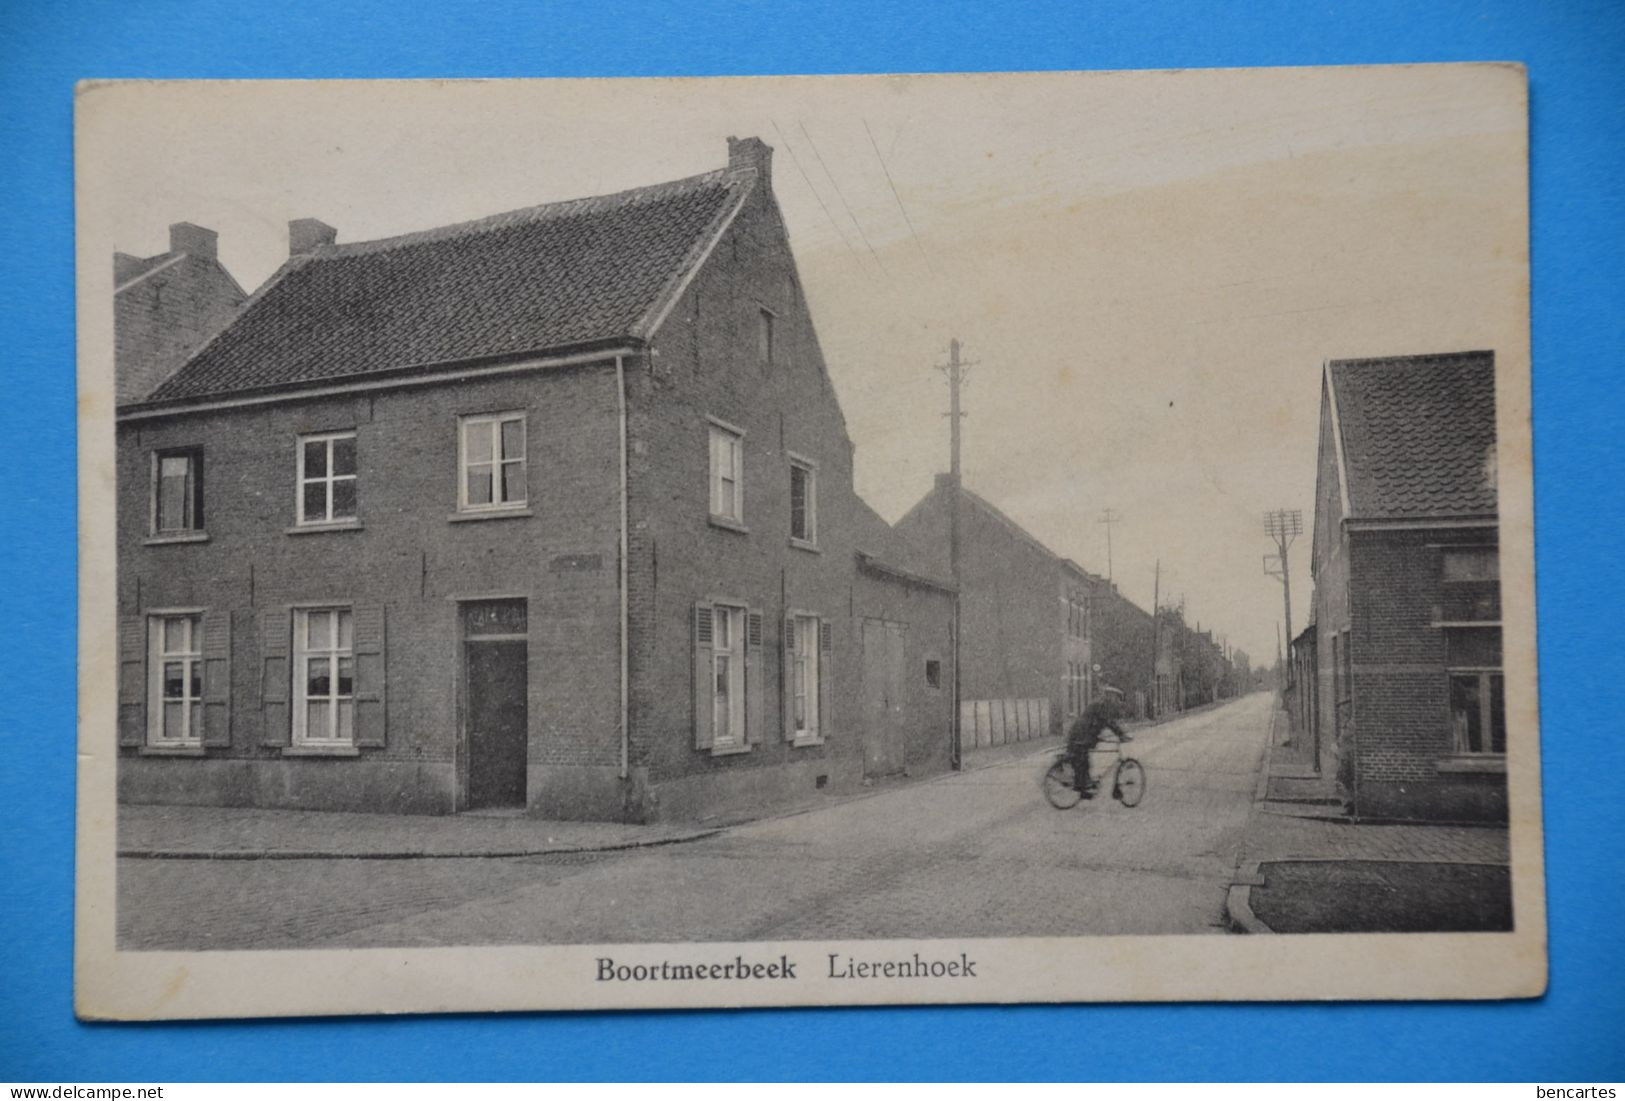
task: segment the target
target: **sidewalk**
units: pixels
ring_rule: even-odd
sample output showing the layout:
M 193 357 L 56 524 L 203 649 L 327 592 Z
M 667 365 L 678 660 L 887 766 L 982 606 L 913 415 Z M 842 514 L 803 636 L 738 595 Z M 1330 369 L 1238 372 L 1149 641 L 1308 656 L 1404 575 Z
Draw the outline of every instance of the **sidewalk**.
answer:
M 1504 827 L 1354 823 L 1342 815 L 1332 782 L 1314 776 L 1301 747 L 1285 746 L 1286 712 L 1277 710 L 1236 875 L 1226 903 L 1234 929 L 1247 933 L 1489 929 L 1510 927 L 1508 832 Z
M 152 859 L 392 859 L 526 856 L 639 848 L 698 839 L 720 832 L 717 828 L 680 824 L 638 825 L 615 823 L 547 821 L 516 816 L 462 816 L 394 815 L 190 806 L 120 805 L 118 813 L 118 857 Z

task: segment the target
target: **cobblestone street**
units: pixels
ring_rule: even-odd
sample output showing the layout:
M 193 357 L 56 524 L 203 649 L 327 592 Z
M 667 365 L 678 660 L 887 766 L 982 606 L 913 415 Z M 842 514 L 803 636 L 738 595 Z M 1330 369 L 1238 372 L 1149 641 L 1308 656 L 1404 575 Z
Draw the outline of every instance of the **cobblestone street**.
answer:
M 1269 730 L 1270 698 L 1258 695 L 1135 733 L 1132 751 L 1148 768 L 1148 791 L 1140 807 L 1127 809 L 1107 798 L 1061 813 L 1045 804 L 1036 782 L 1049 754 L 1045 752 L 803 813 L 734 828 L 714 837 L 649 850 L 465 859 L 120 860 L 120 943 L 127 948 L 241 948 L 1046 935 L 1222 932 L 1226 890 L 1236 863 Z

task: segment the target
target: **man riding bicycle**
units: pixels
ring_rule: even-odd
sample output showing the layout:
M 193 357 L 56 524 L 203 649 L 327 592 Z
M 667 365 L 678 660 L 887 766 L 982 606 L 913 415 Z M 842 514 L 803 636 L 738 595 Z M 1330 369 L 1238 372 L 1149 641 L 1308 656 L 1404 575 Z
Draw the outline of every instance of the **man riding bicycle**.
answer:
M 1090 754 L 1099 742 L 1103 731 L 1111 730 L 1121 742 L 1133 740 L 1120 726 L 1123 716 L 1123 693 L 1115 687 L 1104 686 L 1100 699 L 1089 705 L 1071 727 L 1068 738 L 1067 755 L 1072 765 L 1075 787 L 1084 799 L 1092 798 L 1095 786 L 1090 777 Z

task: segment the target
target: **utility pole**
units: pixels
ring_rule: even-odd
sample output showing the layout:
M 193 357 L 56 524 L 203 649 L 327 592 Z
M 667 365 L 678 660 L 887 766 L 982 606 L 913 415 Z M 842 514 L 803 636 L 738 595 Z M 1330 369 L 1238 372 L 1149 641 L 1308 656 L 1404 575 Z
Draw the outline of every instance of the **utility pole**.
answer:
M 1112 556 L 1112 526 L 1122 520 L 1122 515 L 1113 508 L 1108 507 L 1102 511 L 1097 522 L 1105 525 L 1108 545 L 1108 581 L 1113 581 Z
M 1152 674 L 1153 718 L 1161 711 L 1162 695 L 1158 669 L 1160 658 L 1159 616 L 1160 612 L 1160 556 L 1156 561 L 1154 583 L 1153 616 L 1153 653 Z
M 1264 530 L 1276 543 L 1279 553 L 1275 556 L 1264 556 L 1264 572 L 1281 580 L 1283 587 L 1285 640 L 1289 645 L 1292 638 L 1292 625 L 1290 591 L 1289 548 L 1296 537 L 1302 533 L 1302 511 L 1297 509 L 1277 509 L 1265 513 L 1263 519 Z
M 968 383 L 968 367 L 975 365 L 961 360 L 961 344 L 955 337 L 950 343 L 948 364 L 936 366 L 947 377 L 950 391 L 950 486 L 951 493 L 950 524 L 950 570 L 955 589 L 953 620 L 953 704 L 951 724 L 951 765 L 956 770 L 962 768 L 960 657 L 961 519 L 963 503 L 961 455 L 961 421 L 965 414 L 961 411 L 961 391 Z

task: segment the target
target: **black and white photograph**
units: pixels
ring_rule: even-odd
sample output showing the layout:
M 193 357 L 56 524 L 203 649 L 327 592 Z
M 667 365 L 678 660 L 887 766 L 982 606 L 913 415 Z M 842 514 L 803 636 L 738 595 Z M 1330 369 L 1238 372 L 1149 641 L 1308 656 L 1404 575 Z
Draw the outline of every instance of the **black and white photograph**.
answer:
M 1529 411 L 1527 97 L 1519 66 L 1459 64 L 1276 70 L 520 81 L 85 82 L 76 100 L 80 356 L 81 688 L 77 1000 L 81 1016 L 135 1018 L 777 1004 L 1533 996 L 1545 988 Z

